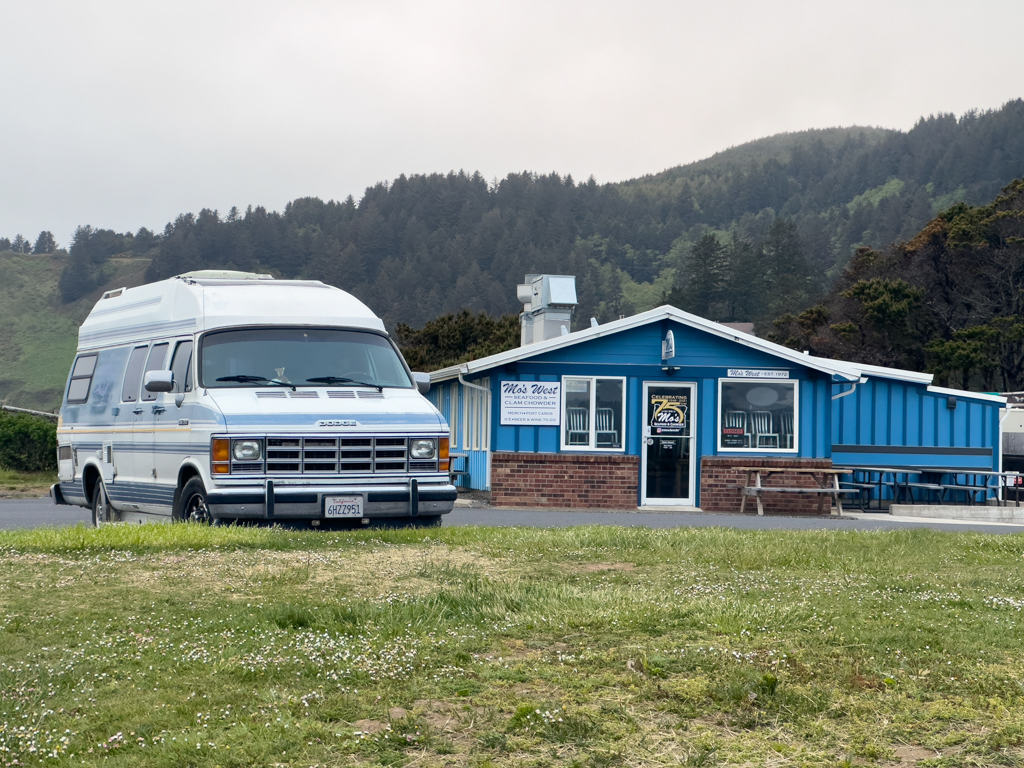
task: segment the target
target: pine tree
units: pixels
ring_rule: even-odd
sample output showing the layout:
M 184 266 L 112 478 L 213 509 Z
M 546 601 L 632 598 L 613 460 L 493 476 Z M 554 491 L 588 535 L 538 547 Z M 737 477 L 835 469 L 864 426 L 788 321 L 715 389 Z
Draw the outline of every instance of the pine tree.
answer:
M 811 298 L 811 276 L 796 224 L 790 220 L 779 218 L 773 223 L 761 245 L 762 260 L 764 264 L 766 309 L 770 317 L 799 312 L 807 306 Z
M 48 231 L 42 231 L 37 238 L 33 249 L 33 253 L 38 254 L 49 254 L 57 251 L 57 245 L 52 233 Z
M 720 318 L 724 311 L 723 303 L 727 274 L 726 251 L 714 234 L 705 234 L 693 248 L 683 263 L 681 277 L 668 297 L 668 302 L 686 311 L 711 319 Z

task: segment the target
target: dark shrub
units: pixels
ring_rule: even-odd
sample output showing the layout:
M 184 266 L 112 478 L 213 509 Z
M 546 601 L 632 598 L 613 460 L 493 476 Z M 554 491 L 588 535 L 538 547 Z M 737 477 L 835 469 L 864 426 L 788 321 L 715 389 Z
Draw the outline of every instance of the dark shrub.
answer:
M 0 467 L 23 472 L 52 471 L 56 470 L 56 425 L 45 419 L 26 414 L 14 413 L 0 409 Z

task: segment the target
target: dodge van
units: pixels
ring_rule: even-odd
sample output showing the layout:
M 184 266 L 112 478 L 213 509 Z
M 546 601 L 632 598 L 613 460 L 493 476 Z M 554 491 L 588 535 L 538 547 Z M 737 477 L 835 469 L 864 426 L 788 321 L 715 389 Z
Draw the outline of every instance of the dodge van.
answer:
M 67 381 L 58 426 L 58 483 L 50 490 L 55 502 L 89 507 L 95 525 L 120 520 L 127 512 L 161 516 L 178 521 L 306 521 L 315 526 L 344 521 L 366 524 L 376 518 L 404 518 L 432 525 L 453 508 L 456 492 L 449 475 L 448 424 L 423 395 L 429 388 L 429 376 L 412 373 L 378 317 L 352 295 L 317 281 L 277 280 L 265 275 L 223 271 L 198 271 L 139 287 L 105 292 L 80 328 L 78 350 Z

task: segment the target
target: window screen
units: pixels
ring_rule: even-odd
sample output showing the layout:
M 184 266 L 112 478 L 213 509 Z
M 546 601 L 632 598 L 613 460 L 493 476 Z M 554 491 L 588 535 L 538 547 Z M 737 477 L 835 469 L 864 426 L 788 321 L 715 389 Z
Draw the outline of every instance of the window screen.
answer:
M 148 346 L 141 346 L 135 348 L 132 352 L 128 362 L 123 385 L 121 398 L 122 402 L 135 402 L 138 398 L 139 390 L 142 377 L 142 371 L 148 349 Z
M 68 404 L 79 404 L 87 401 L 97 360 L 97 354 L 82 355 L 77 359 L 73 368 L 71 379 L 68 389 L 67 400 Z

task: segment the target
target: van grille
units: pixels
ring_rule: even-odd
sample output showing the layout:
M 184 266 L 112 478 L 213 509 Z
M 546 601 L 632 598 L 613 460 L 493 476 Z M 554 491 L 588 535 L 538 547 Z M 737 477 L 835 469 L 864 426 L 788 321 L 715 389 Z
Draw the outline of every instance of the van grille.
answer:
M 437 472 L 437 460 L 409 460 L 409 437 L 297 437 L 268 437 L 265 442 L 265 460 L 261 462 L 232 462 L 232 473 L 303 474 L 308 475 L 362 473 Z

